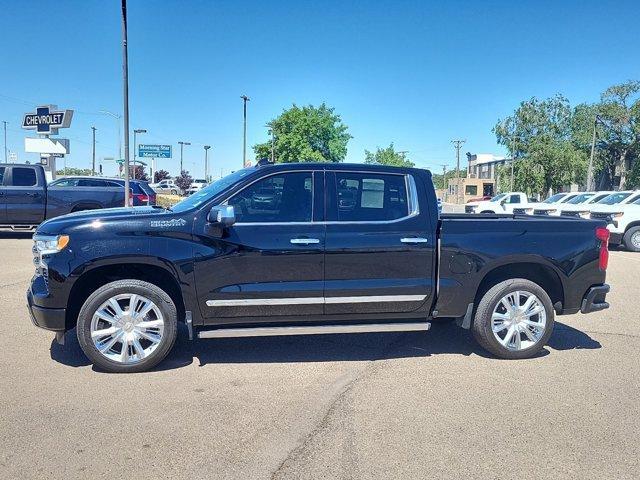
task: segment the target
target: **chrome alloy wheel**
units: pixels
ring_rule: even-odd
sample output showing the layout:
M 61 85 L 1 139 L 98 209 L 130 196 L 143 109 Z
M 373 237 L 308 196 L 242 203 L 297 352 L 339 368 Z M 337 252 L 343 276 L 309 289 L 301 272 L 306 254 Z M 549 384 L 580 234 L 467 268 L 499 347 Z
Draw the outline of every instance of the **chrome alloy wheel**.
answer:
M 541 300 L 532 293 L 524 291 L 516 291 L 508 294 L 499 301 L 492 314 L 491 325 L 493 334 L 500 344 L 509 350 L 516 351 L 524 350 L 537 344 L 543 336 L 546 328 L 546 321 L 547 317 L 545 308 Z
M 125 364 L 134 364 L 149 356 L 160 344 L 164 331 L 164 319 L 160 310 L 152 301 L 145 297 L 137 294 L 121 294 L 110 298 L 101 305 L 95 312 L 92 318 L 90 329 L 91 337 L 94 345 L 101 354 L 110 360 Z
M 640 231 L 636 231 L 631 237 L 631 242 L 634 248 L 635 247 L 636 249 L 640 249 Z

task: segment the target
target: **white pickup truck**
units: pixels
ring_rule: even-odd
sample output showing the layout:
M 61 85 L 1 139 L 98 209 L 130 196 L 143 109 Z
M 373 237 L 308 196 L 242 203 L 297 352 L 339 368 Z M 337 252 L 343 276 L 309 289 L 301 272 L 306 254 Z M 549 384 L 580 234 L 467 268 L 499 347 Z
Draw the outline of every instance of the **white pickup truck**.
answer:
M 491 200 L 476 202 L 470 202 L 465 205 L 465 213 L 514 213 L 514 209 L 521 208 L 527 208 L 529 203 L 528 199 L 525 193 L 519 192 L 508 192 L 494 196 Z
M 610 232 L 610 244 L 616 245 L 623 244 L 626 249 L 635 252 L 640 252 L 640 192 L 618 192 L 613 195 L 628 194 L 621 202 L 612 204 L 597 204 L 591 209 L 590 218 L 595 219 L 604 219 L 610 222 L 607 226 Z

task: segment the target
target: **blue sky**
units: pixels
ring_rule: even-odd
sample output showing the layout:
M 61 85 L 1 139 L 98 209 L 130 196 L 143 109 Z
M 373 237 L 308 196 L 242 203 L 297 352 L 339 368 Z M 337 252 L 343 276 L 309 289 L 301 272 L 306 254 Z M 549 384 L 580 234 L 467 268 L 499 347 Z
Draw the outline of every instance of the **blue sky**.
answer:
M 159 161 L 159 167 L 178 173 L 178 140 L 190 141 L 193 145 L 185 148 L 185 167 L 196 176 L 203 176 L 204 143 L 213 145 L 213 171 L 217 174 L 240 168 L 242 159 L 242 93 L 249 95 L 248 144 L 267 140 L 265 123 L 292 104 L 330 104 L 341 115 L 353 137 L 348 146 L 347 161 L 362 162 L 364 150 L 393 143 L 420 166 L 440 170 L 443 163 L 455 165 L 455 152 L 450 142 L 454 137 L 467 139 L 462 151 L 503 154 L 491 130 L 497 119 L 510 114 L 520 101 L 532 96 L 545 97 L 561 91 L 574 103 L 597 100 L 606 86 L 640 76 L 640 2 L 634 1 L 477 1 L 428 2 L 424 1 L 153 1 L 129 0 L 130 111 L 132 128 L 145 128 L 150 132 L 139 140 L 145 143 L 173 143 L 175 159 Z M 122 113 L 120 0 L 35 1 L 23 2 L 2 0 L 0 18 L 2 79 L 0 83 L 0 120 L 8 121 L 8 148 L 17 151 L 19 160 L 37 161 L 36 154 L 24 154 L 24 137 L 32 134 L 20 128 L 22 114 L 38 104 L 53 104 L 77 110 L 71 127 L 59 135 L 71 139 L 70 166 L 89 167 L 91 160 L 91 124 L 97 127 L 97 158 L 117 156 L 116 120 L 98 113 L 101 109 Z M 115 174 L 115 164 L 105 163 L 105 174 Z

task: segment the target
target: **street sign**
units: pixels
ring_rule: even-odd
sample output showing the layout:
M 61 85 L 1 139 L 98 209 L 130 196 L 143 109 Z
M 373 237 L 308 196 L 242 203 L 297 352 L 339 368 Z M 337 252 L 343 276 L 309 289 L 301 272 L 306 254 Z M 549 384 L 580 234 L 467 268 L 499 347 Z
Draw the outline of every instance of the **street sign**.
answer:
M 27 137 L 25 140 L 25 151 L 29 153 L 54 154 L 70 154 L 70 148 L 69 139 L 63 139 L 57 138 L 53 139 L 49 138 L 37 138 Z
M 58 133 L 58 128 L 69 128 L 73 114 L 73 110 L 57 110 L 57 107 L 53 105 L 38 106 L 35 113 L 28 113 L 24 115 L 22 128 L 34 130 L 39 134 L 46 135 L 54 135 Z
M 157 158 L 172 158 L 172 145 L 167 145 L 139 144 L 138 147 L 138 157 Z

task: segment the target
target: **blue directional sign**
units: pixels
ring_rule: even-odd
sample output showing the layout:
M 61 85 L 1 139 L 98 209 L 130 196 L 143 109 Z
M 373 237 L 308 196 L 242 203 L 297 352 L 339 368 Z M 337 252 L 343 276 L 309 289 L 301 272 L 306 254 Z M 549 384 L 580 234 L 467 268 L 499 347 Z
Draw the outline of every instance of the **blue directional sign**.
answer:
M 172 145 L 167 145 L 139 144 L 138 147 L 138 157 L 157 158 L 172 158 Z
M 57 134 L 58 128 L 69 128 L 73 114 L 73 110 L 63 110 L 59 111 L 56 106 L 52 105 L 38 106 L 35 113 L 28 113 L 24 115 L 22 128 L 36 130 L 37 133 L 44 135 Z

